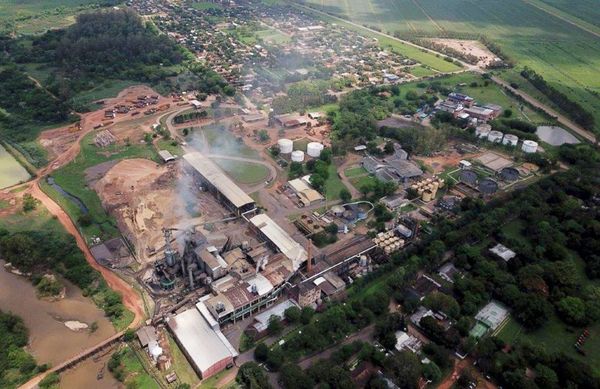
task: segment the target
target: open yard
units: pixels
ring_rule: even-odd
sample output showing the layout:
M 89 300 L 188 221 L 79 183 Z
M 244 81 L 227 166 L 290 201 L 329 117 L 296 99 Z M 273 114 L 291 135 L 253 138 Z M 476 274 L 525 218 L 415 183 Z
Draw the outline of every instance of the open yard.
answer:
M 597 25 L 598 15 L 597 1 L 591 0 L 578 1 L 573 10 L 573 2 L 564 0 L 523 1 L 519 0 L 485 0 L 474 2 L 467 0 L 450 0 L 441 2 L 437 0 L 404 1 L 346 0 L 308 0 L 316 9 L 340 16 L 360 24 L 381 27 L 384 32 L 432 36 L 455 35 L 474 38 L 483 35 L 500 45 L 507 55 L 516 60 L 519 67 L 528 66 L 540 74 L 551 84 L 596 114 L 598 123 L 600 108 L 600 77 L 596 76 L 600 65 L 600 40 L 598 36 L 572 22 L 538 7 L 536 3 L 548 4 Z M 414 58 L 439 70 L 443 70 L 418 58 Z M 385 46 L 389 43 L 386 39 L 380 39 L 380 43 Z

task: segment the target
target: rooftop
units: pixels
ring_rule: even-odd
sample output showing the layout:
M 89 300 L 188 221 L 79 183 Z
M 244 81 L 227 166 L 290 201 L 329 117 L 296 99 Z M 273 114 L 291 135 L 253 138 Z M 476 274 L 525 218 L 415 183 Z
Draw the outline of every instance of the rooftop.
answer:
M 236 207 L 239 208 L 249 204 L 254 204 L 254 200 L 235 184 L 230 178 L 226 176 L 218 166 L 209 159 L 197 152 L 184 154 L 183 158 L 221 193 L 225 197 Z
M 494 330 L 508 317 L 509 313 L 507 309 L 501 304 L 495 301 L 491 301 L 476 314 L 475 319 L 481 322 L 487 326 L 491 329 Z
M 192 363 L 199 371 L 203 373 L 207 372 L 216 365 L 223 361 L 237 356 L 232 353 L 232 347 L 220 331 L 213 329 L 196 308 L 188 310 L 168 319 L 167 323 Z
M 517 255 L 516 254 L 516 253 L 505 246 L 499 243 L 498 244 L 491 248 L 489 251 L 496 255 L 502 259 L 506 262 L 508 262 Z
M 276 246 L 279 251 L 292 261 L 294 270 L 296 270 L 307 260 L 307 254 L 303 247 L 297 242 L 281 227 L 265 214 L 260 214 L 251 218 L 250 222 L 261 231 L 261 232 L 272 244 Z

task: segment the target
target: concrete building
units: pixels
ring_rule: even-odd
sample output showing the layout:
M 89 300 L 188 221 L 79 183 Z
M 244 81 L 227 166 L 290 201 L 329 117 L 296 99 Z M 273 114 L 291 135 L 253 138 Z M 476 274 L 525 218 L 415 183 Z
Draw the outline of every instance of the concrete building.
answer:
M 491 109 L 477 106 L 473 106 L 471 107 L 463 109 L 465 113 L 470 114 L 468 115 L 482 121 L 488 121 L 493 119 L 497 117 L 497 115 L 495 111 Z
M 251 326 L 254 331 L 258 334 L 263 334 L 267 331 L 270 320 L 272 316 L 278 317 L 280 320 L 284 320 L 284 314 L 287 309 L 298 306 L 291 300 L 289 299 L 280 303 L 269 308 L 258 314 L 254 318 L 254 322 Z
M 308 307 L 316 305 L 318 301 L 321 297 L 321 287 L 312 281 L 307 281 L 301 283 L 297 285 L 291 290 L 290 294 L 297 302 L 300 307 Z
M 461 104 L 465 107 L 470 107 L 474 104 L 475 100 L 471 97 L 467 95 L 461 93 L 455 92 L 451 92 L 446 99 L 452 102 Z
M 218 166 L 209 159 L 197 152 L 184 154 L 183 158 L 188 164 L 198 175 L 203 186 L 208 187 L 224 205 L 234 212 L 239 215 L 245 212 L 249 212 L 256 208 L 254 200 L 235 184 L 230 178 L 226 176 Z

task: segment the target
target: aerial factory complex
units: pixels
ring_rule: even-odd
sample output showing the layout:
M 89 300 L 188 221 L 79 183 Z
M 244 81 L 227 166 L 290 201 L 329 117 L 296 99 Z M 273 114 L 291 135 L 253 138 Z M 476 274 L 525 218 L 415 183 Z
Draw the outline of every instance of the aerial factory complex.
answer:
M 591 0 L 480 1 L 266 0 L 70 0 L 14 2 L 0 0 L 1 42 L 0 97 L 0 388 L 405 388 L 600 388 L 600 77 L 600 13 Z

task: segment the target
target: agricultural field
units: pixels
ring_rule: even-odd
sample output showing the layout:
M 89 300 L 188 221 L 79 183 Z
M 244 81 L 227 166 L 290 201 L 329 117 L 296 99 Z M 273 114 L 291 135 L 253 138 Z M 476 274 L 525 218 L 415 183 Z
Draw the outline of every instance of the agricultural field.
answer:
M 547 7 L 551 7 L 549 10 L 555 9 L 563 12 L 568 15 L 571 15 L 577 19 L 581 20 L 599 28 L 600 28 L 600 10 L 598 7 L 598 2 L 595 0 L 579 0 L 575 1 L 569 0 L 529 0 L 532 4 L 537 5 L 540 3 L 544 3 Z M 543 8 L 543 4 L 539 6 Z M 574 19 L 569 19 L 574 21 Z
M 547 82 L 581 104 L 590 111 L 600 112 L 600 77 L 596 76 L 600 65 L 600 40 L 598 36 L 536 6 L 531 1 L 513 0 L 484 0 L 477 2 L 465 0 L 450 0 L 442 2 L 435 0 L 422 0 L 418 2 L 409 0 L 346 0 L 306 0 L 318 9 L 337 15 L 363 25 L 376 26 L 389 33 L 397 32 L 433 36 L 446 35 L 460 37 L 475 37 L 482 34 L 499 45 L 507 55 L 516 60 L 518 68 L 528 66 L 544 77 Z M 582 14 L 597 4 L 596 0 L 578 0 L 575 13 Z M 571 10 L 573 1 L 559 0 L 544 0 L 546 4 Z M 597 11 L 593 10 L 588 18 L 597 21 Z

